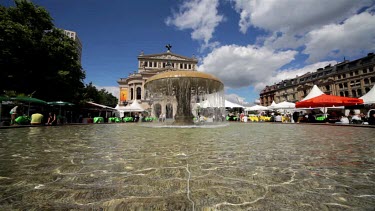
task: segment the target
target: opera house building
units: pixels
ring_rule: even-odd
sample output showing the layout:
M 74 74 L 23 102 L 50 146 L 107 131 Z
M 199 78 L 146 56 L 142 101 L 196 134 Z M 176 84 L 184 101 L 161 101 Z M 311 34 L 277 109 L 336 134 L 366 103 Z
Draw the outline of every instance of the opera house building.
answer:
M 120 91 L 119 104 L 117 108 L 125 107 L 127 105 L 132 104 L 136 100 L 145 110 L 152 109 L 155 116 L 159 116 L 161 113 L 166 115 L 166 118 L 172 118 L 175 114 L 177 105 L 173 100 L 169 101 L 165 101 L 154 102 L 148 98 L 148 93 L 146 93 L 144 85 L 147 79 L 159 73 L 167 71 L 175 71 L 179 70 L 188 71 L 197 71 L 197 64 L 198 60 L 194 57 L 191 58 L 172 53 L 170 49 L 172 46 L 165 46 L 169 49 L 165 53 L 155 54 L 149 54 L 147 55 L 142 52 L 138 57 L 138 69 L 125 78 L 120 78 L 118 81 Z

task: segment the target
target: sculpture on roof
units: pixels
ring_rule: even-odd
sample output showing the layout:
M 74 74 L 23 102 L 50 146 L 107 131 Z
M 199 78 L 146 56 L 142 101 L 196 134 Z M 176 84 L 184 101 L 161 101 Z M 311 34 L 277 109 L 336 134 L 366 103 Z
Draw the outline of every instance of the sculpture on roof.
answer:
M 168 44 L 164 47 L 166 47 L 168 51 L 169 52 L 172 47 L 170 44 Z

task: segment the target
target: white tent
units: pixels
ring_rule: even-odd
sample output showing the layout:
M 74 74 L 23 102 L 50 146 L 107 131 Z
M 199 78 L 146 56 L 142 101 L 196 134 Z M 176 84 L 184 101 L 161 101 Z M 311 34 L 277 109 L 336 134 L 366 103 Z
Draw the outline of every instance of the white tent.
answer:
M 295 107 L 295 103 L 287 102 L 288 101 L 284 101 L 280 103 L 279 103 L 275 105 L 274 104 L 274 109 L 294 109 Z
M 359 98 L 362 99 L 364 102 L 364 104 L 375 104 L 375 86 L 373 86 L 371 90 L 363 96 Z
M 255 106 L 249 107 L 246 108 L 245 111 L 259 111 L 268 110 L 268 108 L 264 106 L 256 105 Z
M 271 109 L 276 109 L 275 106 L 276 104 L 273 100 L 270 106 L 268 106 L 268 109 L 273 110 Z
M 139 104 L 137 100 L 134 100 L 132 104 L 130 105 L 124 106 L 126 107 L 120 106 L 116 106 L 116 109 L 120 111 L 121 112 L 143 112 L 144 110 L 140 104 Z
M 315 84 L 307 96 L 301 100 L 299 101 L 302 101 L 310 99 L 321 95 L 324 94 Z
M 244 108 L 244 106 L 230 102 L 230 101 L 225 100 L 225 107 L 236 108 Z

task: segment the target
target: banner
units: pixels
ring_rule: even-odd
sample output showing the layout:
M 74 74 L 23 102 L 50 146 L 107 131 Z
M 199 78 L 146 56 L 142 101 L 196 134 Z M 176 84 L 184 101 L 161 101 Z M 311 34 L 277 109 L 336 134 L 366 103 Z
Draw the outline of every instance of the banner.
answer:
M 120 101 L 122 102 L 127 100 L 128 88 L 120 88 Z

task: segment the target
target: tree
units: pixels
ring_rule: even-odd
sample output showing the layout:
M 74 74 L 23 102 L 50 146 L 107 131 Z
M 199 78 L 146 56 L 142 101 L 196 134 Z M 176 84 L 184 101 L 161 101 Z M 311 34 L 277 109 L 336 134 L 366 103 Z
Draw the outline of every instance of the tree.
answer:
M 62 30 L 55 28 L 50 15 L 45 9 L 25 0 L 15 0 L 16 6 L 7 8 L 0 6 L 0 92 L 3 93 L 7 90 L 28 94 L 35 93 L 32 97 L 38 97 L 46 101 L 59 100 L 70 101 L 79 96 L 79 92 L 84 88 L 83 79 L 86 77 L 78 59 L 77 45 L 75 41 L 64 35 Z
M 81 99 L 84 101 L 91 101 L 100 104 L 107 105 L 105 106 L 115 107 L 118 101 L 117 98 L 110 93 L 104 89 L 99 90 L 90 82 L 91 83 L 87 84 L 83 90 L 82 95 L 83 95 Z

